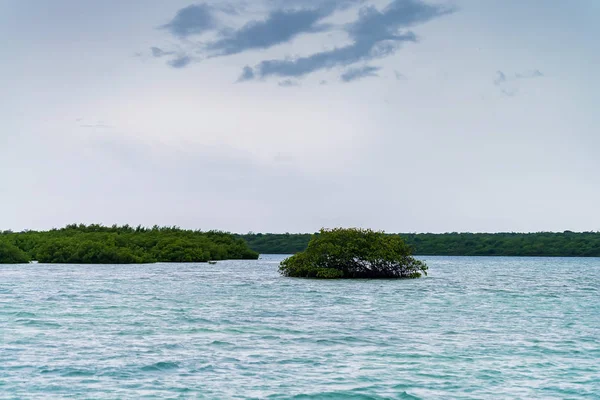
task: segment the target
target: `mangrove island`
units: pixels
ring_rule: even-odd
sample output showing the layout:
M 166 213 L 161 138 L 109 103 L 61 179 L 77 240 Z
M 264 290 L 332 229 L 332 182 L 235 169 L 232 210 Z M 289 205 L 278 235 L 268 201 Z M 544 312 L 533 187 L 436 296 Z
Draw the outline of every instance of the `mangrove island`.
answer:
M 207 262 L 211 260 L 240 259 L 258 259 L 259 254 L 249 248 L 244 240 L 231 234 L 218 231 L 200 231 L 184 230 L 177 227 L 161 227 L 155 226 L 151 228 L 124 226 L 81 225 L 72 224 L 60 229 L 53 229 L 49 231 L 28 231 L 16 233 L 5 231 L 0 234 L 0 263 L 11 264 L 30 262 L 72 264 L 123 264 L 169 262 L 173 263 L 194 262 Z
M 427 274 L 428 267 L 422 262 L 411 256 L 411 248 L 398 236 L 393 236 L 367 229 L 349 229 L 337 228 L 329 230 L 322 229 L 318 235 L 314 235 L 309 242 L 307 249 L 288 258 L 281 262 L 280 271 L 282 275 L 290 277 L 333 279 L 341 278 L 352 279 L 363 279 L 417 278 Z

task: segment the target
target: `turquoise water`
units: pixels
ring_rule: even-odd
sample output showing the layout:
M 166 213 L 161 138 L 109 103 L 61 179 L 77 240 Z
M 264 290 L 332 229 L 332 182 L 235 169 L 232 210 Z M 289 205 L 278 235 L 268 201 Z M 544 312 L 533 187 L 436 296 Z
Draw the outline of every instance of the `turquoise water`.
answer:
M 279 256 L 265 256 L 260 260 L 178 265 L 168 264 L 121 266 L 33 265 L 0 265 L 0 398 L 30 399 L 49 398 L 136 399 L 140 398 L 275 399 L 297 398 L 397 399 L 600 398 L 600 259 L 427 257 L 431 275 L 425 279 L 402 281 L 323 281 L 282 278 L 277 271 Z

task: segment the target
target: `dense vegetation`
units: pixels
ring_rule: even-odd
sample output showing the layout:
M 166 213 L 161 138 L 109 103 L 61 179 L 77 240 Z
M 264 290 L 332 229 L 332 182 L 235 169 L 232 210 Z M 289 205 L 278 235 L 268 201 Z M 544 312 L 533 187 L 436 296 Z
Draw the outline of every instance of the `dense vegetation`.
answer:
M 225 259 L 255 259 L 259 254 L 295 254 L 307 249 L 312 234 L 254 234 L 236 235 L 215 231 L 204 232 L 184 230 L 174 227 L 156 227 L 151 228 L 123 226 L 106 227 L 98 225 L 70 225 L 64 228 L 42 232 L 30 231 L 15 233 L 8 231 L 0 232 L 0 263 L 24 263 L 33 260 L 52 263 L 136 263 L 159 262 L 200 262 Z M 562 233 L 502 233 L 488 234 L 476 233 L 414 234 L 398 234 L 411 247 L 416 255 L 494 256 L 559 256 L 600 257 L 600 232 L 577 233 L 566 231 Z
M 600 257 L 600 232 L 592 232 L 578 233 L 567 231 L 561 233 L 550 233 L 546 232 L 534 233 L 456 233 L 434 234 L 398 234 L 409 245 L 413 247 L 413 253 L 419 255 L 489 256 L 550 256 L 573 257 Z M 251 234 L 240 235 L 248 244 L 250 248 L 262 254 L 294 254 L 307 248 L 311 235 L 307 234 Z
M 211 260 L 236 259 L 258 259 L 258 253 L 249 249 L 243 240 L 227 233 L 215 231 L 206 232 L 185 230 L 174 227 L 156 227 L 151 228 L 123 226 L 106 227 L 99 225 L 70 225 L 63 228 L 42 232 L 30 231 L 18 233 L 4 232 L 0 234 L 0 263 L 22 263 L 36 260 L 43 263 L 120 264 L 166 262 L 205 262 Z
M 382 232 L 376 232 L 366 229 L 347 229 L 338 228 L 330 230 L 321 230 L 319 234 L 312 237 L 305 251 L 296 254 L 283 261 L 280 266 L 280 271 L 284 276 L 328 279 L 343 278 L 417 278 L 426 273 L 427 267 L 424 263 L 412 257 L 410 248 L 398 235 L 386 235 Z
M 308 233 L 304 234 L 292 234 L 288 233 L 282 234 L 273 234 L 269 233 L 265 234 L 261 233 L 247 233 L 249 234 L 238 235 L 247 242 L 250 248 L 262 254 L 294 254 L 302 251 L 306 249 L 310 240 L 313 235 Z
M 14 264 L 27 263 L 30 261 L 30 257 L 24 252 L 12 243 L 7 243 L 0 241 L 0 264 Z

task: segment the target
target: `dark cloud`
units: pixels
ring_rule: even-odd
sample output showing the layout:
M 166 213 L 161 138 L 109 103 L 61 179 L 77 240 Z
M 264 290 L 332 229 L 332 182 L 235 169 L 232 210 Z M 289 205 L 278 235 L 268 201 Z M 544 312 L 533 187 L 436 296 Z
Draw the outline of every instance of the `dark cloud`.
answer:
M 380 10 L 372 6 L 361 7 L 357 20 L 342 27 L 347 33 L 352 42 L 348 45 L 330 50 L 318 52 L 303 57 L 267 60 L 261 62 L 253 68 L 246 65 L 238 81 L 261 79 L 273 76 L 288 77 L 300 77 L 319 70 L 350 66 L 354 64 L 388 56 L 396 52 L 404 42 L 417 42 L 416 34 L 406 29 L 456 11 L 453 7 L 425 3 L 421 0 L 392 0 L 386 7 Z M 263 20 L 254 20 L 235 30 L 219 29 L 219 39 L 202 45 L 197 51 L 204 52 L 207 57 L 214 57 L 232 55 L 255 49 L 265 49 L 291 41 L 300 34 L 320 32 L 331 29 L 331 25 L 322 24 L 322 20 L 338 10 L 363 3 L 363 0 L 269 0 L 266 2 L 276 8 Z M 181 38 L 219 28 L 213 13 L 221 10 L 205 4 L 194 4 L 179 10 L 173 20 L 162 27 Z M 183 68 L 193 61 L 190 56 L 182 55 L 168 63 L 174 68 Z M 153 46 L 152 51 L 153 57 L 161 57 L 174 54 Z M 232 7 L 229 12 L 236 12 Z
M 217 22 L 213 14 L 213 11 L 211 7 L 205 4 L 193 4 L 178 11 L 173 19 L 168 23 L 160 27 L 166 29 L 174 35 L 183 38 L 191 35 L 203 33 L 217 28 Z
M 179 69 L 179 68 L 183 68 L 190 64 L 192 61 L 191 57 L 190 57 L 186 55 L 182 55 L 172 60 L 168 61 L 168 63 L 171 67 Z
M 171 51 L 165 51 L 157 47 L 151 47 L 151 52 L 153 57 L 158 58 L 169 55 L 173 55 L 175 53 Z
M 252 68 L 248 66 L 247 66 L 243 68 L 243 71 L 241 75 L 238 80 L 238 82 L 248 81 L 249 80 L 253 80 L 255 76 Z
M 266 60 L 257 65 L 254 70 L 254 78 L 264 78 L 270 76 L 299 77 L 318 70 L 350 65 L 362 61 L 366 61 L 387 56 L 393 54 L 404 41 L 416 42 L 416 36 L 413 32 L 401 30 L 453 12 L 454 8 L 437 5 L 431 5 L 418 0 L 394 0 L 381 11 L 371 6 L 362 8 L 356 21 L 347 25 L 346 30 L 353 43 L 344 47 L 318 53 L 305 57 L 282 60 Z
M 326 30 L 329 26 L 317 23 L 322 19 L 328 16 L 339 7 L 357 0 L 342 1 L 340 5 L 334 0 L 312 4 L 312 8 L 305 8 L 293 10 L 289 9 L 285 10 L 279 9 L 270 13 L 264 20 L 252 20 L 238 30 L 221 29 L 219 33 L 221 37 L 217 40 L 201 46 L 197 49 L 201 52 L 207 52 L 209 57 L 232 55 L 253 49 L 266 49 L 279 44 L 288 42 L 301 33 L 314 33 Z M 212 11 L 226 12 L 230 14 L 237 13 L 236 9 L 230 6 L 213 7 L 203 4 L 189 6 L 178 11 L 172 21 L 162 27 L 182 39 L 190 35 L 217 29 L 217 22 Z M 172 52 L 166 52 L 158 47 L 152 47 L 152 56 L 157 57 L 175 54 Z M 178 66 L 182 63 L 175 60 L 169 64 Z M 244 79 L 248 79 L 248 73 Z
M 373 6 L 364 7 L 360 10 L 358 20 L 348 25 L 347 30 L 350 36 L 357 41 L 371 41 L 394 40 L 398 33 L 399 29 L 406 28 L 421 24 L 438 17 L 454 12 L 454 8 L 436 5 L 427 4 L 420 0 L 394 0 L 386 7 L 381 12 Z
M 322 69 L 328 69 L 340 66 L 347 66 L 362 61 L 366 61 L 387 56 L 395 52 L 401 42 L 405 41 L 416 42 L 416 37 L 411 31 L 403 34 L 397 34 L 394 42 L 355 42 L 354 44 L 328 51 L 317 53 L 310 56 L 289 60 L 268 60 L 262 62 L 254 68 L 253 73 L 256 78 L 263 78 L 271 76 L 294 77 L 300 77 Z
M 350 82 L 367 77 L 374 77 L 378 76 L 377 72 L 381 69 L 380 67 L 364 66 L 365 67 L 351 68 L 349 69 L 340 76 L 341 80 L 345 82 Z
M 228 36 L 209 44 L 207 47 L 209 51 L 216 52 L 216 55 L 228 55 L 235 54 L 252 49 L 265 49 L 275 45 L 287 42 L 302 33 L 312 33 L 322 31 L 328 27 L 316 23 L 327 15 L 326 11 L 319 9 L 313 10 L 279 11 L 271 12 L 266 19 L 262 21 L 251 21 L 238 30 L 233 32 Z

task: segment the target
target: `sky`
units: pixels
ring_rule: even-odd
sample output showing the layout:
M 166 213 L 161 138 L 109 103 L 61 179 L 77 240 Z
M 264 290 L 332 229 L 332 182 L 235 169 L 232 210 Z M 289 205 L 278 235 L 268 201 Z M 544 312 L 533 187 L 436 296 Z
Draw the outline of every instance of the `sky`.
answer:
M 600 93 L 600 2 L 596 0 L 557 1 L 521 0 L 246 0 L 192 2 L 180 0 L 80 1 L 0 0 L 0 230 L 47 229 L 73 223 L 164 225 L 238 232 L 314 232 L 323 227 L 363 227 L 392 232 L 483 232 L 600 231 Z

